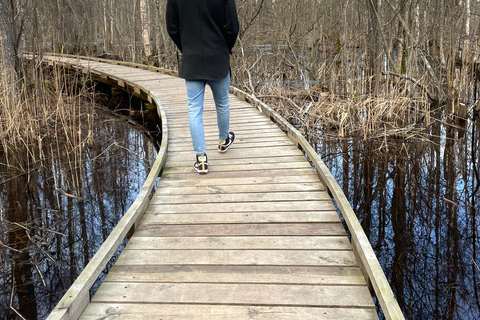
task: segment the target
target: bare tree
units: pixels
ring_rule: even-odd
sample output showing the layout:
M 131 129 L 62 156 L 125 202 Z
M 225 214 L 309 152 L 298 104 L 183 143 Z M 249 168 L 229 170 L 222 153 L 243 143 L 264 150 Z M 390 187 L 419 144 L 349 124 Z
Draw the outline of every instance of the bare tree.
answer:
M 111 1 L 113 0 L 104 0 L 104 37 L 105 35 L 104 41 L 104 45 L 106 49 L 106 50 L 110 50 L 112 46 L 113 42 L 113 15 L 111 14 L 112 6 Z
M 152 55 L 151 49 L 150 38 L 150 26 L 149 13 L 147 0 L 140 0 L 140 12 L 141 22 L 142 36 L 144 53 L 146 57 L 148 57 Z
M 6 86 L 8 88 L 13 83 L 14 65 L 14 45 L 12 35 L 12 30 L 7 11 L 4 4 L 3 0 L 0 3 L 0 56 L 0 74 L 2 75 L 2 79 L 0 79 L 0 91 L 3 95 Z

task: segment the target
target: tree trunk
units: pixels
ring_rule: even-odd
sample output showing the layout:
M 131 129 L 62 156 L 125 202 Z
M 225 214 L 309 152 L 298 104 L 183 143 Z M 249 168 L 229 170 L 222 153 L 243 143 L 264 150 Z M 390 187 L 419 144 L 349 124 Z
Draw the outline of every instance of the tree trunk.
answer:
M 111 31 L 112 17 L 111 18 L 109 7 L 110 7 L 109 0 L 104 0 L 104 47 L 106 52 L 109 52 L 111 48 L 111 45 L 113 42 Z
M 12 36 L 12 27 L 9 20 L 8 14 L 3 1 L 0 1 L 0 68 L 0 74 L 3 76 L 0 80 L 0 92 L 4 92 L 5 88 L 9 88 L 14 82 L 13 80 L 14 72 L 14 44 Z M 8 90 L 9 93 L 13 90 Z
M 149 13 L 148 7 L 147 0 L 140 0 L 140 14 L 142 31 L 143 47 L 145 56 L 147 57 L 151 56 L 150 32 Z
M 382 56 L 380 53 L 380 49 L 379 32 L 382 32 L 379 29 L 379 16 L 378 18 L 380 4 L 378 0 L 369 0 L 369 28 L 370 34 L 368 35 L 367 46 L 367 74 L 371 77 L 370 84 L 370 91 L 376 95 L 377 95 L 379 86 L 379 77 L 383 61 Z
M 395 69 L 397 73 L 402 74 L 406 74 L 406 60 L 407 48 L 406 43 L 407 39 L 406 34 L 406 27 L 404 23 L 408 23 L 407 14 L 407 0 L 401 0 L 399 5 L 400 5 L 399 15 L 403 20 L 405 22 L 399 21 L 398 25 L 397 46 L 397 58 L 396 65 Z

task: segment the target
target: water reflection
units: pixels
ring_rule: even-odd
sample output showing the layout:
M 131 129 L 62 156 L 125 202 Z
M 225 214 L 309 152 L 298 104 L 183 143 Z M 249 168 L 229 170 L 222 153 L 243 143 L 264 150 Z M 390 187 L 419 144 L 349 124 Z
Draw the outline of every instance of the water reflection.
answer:
M 439 124 L 432 126 L 431 141 L 410 143 L 402 140 L 388 142 L 388 150 L 382 142 L 346 141 L 329 141 L 317 145 L 318 151 L 344 190 L 373 246 L 407 319 L 480 319 L 479 278 L 480 274 L 478 252 L 480 244 L 478 240 L 479 197 L 480 193 L 479 155 L 479 119 L 467 123 L 464 129 Z
M 0 216 L 0 319 L 18 319 L 17 312 L 27 319 L 44 319 L 88 262 L 134 200 L 146 177 L 156 155 L 154 144 L 139 131 L 119 119 L 112 118 L 111 114 L 97 111 L 93 144 L 84 146 L 80 157 L 56 149 L 56 142 L 46 152 L 51 155 L 42 165 L 24 163 L 32 166 L 26 173 L 4 165 L 0 167 L 0 195 L 1 199 Z

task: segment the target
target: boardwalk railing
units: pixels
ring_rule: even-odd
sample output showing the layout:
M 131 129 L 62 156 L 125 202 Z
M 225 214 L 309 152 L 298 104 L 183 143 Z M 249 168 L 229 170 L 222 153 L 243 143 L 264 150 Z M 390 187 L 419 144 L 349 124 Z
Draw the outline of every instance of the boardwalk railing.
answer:
M 90 73 L 94 75 L 101 81 L 117 84 L 127 90 L 147 99 L 151 102 L 156 104 L 162 121 L 162 141 L 161 148 L 154 165 L 136 200 L 110 235 L 52 312 L 48 319 L 77 319 L 85 308 L 89 300 L 89 290 L 128 232 L 140 218 L 145 210 L 156 179 L 160 173 L 165 162 L 167 153 L 168 130 L 165 112 L 160 101 L 156 99 L 154 95 L 136 84 L 129 83 L 128 79 L 111 79 L 108 75 L 67 63 L 67 67 L 85 73 Z M 313 164 L 318 176 L 335 200 L 346 223 L 351 236 L 351 241 L 354 252 L 359 262 L 365 278 L 378 300 L 386 319 L 404 319 L 403 315 L 380 265 L 370 244 L 353 210 L 340 187 L 329 170 L 316 152 L 306 140 L 301 133 L 270 107 L 251 95 L 231 86 L 231 91 L 239 98 L 248 102 L 256 107 L 262 113 L 266 115 L 282 129 Z M 174 71 L 137 64 L 96 58 L 61 55 L 62 56 L 140 68 L 172 75 L 177 75 Z

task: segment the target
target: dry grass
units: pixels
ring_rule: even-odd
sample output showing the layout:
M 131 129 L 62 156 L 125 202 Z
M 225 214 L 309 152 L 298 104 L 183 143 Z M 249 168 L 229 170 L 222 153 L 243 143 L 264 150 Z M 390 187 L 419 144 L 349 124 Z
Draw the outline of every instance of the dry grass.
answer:
M 406 140 L 417 139 L 424 140 L 428 138 L 428 128 L 432 122 L 429 102 L 425 99 L 396 94 L 377 96 L 368 95 L 343 98 L 327 92 L 317 92 L 313 89 L 292 92 L 276 88 L 267 95 L 258 95 L 278 112 L 291 122 L 295 124 L 315 141 L 319 134 L 337 139 L 348 139 L 353 138 L 362 139 L 366 141 L 372 139 L 380 139 L 386 142 L 390 139 L 402 139 Z
M 3 85 L 9 92 L 15 92 L 14 96 L 0 95 L 0 149 L 1 163 L 10 171 L 19 174 L 24 174 L 41 166 L 45 159 L 54 157 L 52 153 L 67 154 L 73 166 L 80 161 L 83 144 L 93 142 L 93 105 L 85 107 L 81 102 L 82 96 L 92 94 L 85 87 L 78 89 L 77 78 L 67 74 L 57 67 L 50 70 L 34 70 L 35 74 L 30 73 L 28 77 L 36 80 L 23 79 L 13 84 L 7 85 L 4 80 Z
M 432 126 L 441 123 L 442 125 L 458 127 L 464 126 L 468 117 L 472 116 L 469 109 L 465 108 L 465 104 L 457 100 L 457 108 L 454 112 L 447 104 L 441 105 L 433 103 L 429 96 L 418 86 L 413 85 L 408 81 L 398 81 L 390 84 L 384 83 L 382 91 L 375 95 L 371 93 L 357 94 L 369 84 L 366 82 L 348 94 L 337 94 L 338 83 L 333 83 L 328 86 L 316 85 L 308 89 L 288 89 L 280 85 L 264 87 L 256 96 L 264 101 L 311 138 L 312 143 L 316 143 L 320 138 L 339 139 L 361 139 L 365 141 L 379 141 L 381 148 L 387 149 L 390 141 L 419 142 L 431 141 L 432 135 Z

